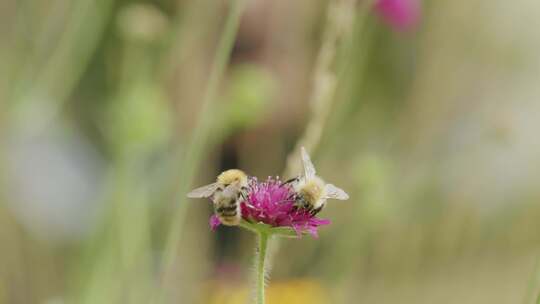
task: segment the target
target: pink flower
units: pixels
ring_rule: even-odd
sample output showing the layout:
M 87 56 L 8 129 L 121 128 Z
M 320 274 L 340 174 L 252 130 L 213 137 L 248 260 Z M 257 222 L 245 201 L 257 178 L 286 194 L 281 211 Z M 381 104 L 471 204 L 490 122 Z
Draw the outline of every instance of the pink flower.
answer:
M 259 182 L 255 179 L 251 179 L 250 182 L 247 200 L 241 203 L 241 213 L 244 220 L 251 223 L 263 223 L 275 227 L 285 227 L 292 228 L 299 236 L 303 233 L 308 233 L 315 237 L 318 237 L 317 230 L 319 226 L 330 224 L 329 220 L 317 218 L 305 209 L 296 208 L 293 198 L 294 193 L 292 187 L 285 185 L 278 179 L 268 178 L 267 182 Z M 210 224 L 212 229 L 216 229 L 220 224 L 219 220 L 214 214 L 210 219 Z
M 396 30 L 401 31 L 405 31 L 411 29 L 418 23 L 420 16 L 420 0 L 378 0 L 375 5 L 375 10 L 381 17 L 381 18 Z
M 216 230 L 221 224 L 220 220 L 219 219 L 216 215 L 212 215 L 210 218 L 209 223 L 212 230 Z

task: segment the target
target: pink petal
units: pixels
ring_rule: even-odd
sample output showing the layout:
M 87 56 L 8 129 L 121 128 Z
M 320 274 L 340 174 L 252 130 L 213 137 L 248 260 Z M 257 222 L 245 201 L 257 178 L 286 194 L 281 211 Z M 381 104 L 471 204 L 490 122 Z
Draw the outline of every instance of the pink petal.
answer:
M 298 225 L 292 224 L 292 227 L 295 231 L 298 237 L 301 238 L 302 236 L 302 229 L 303 231 L 302 227 L 301 227 Z
M 221 224 L 220 220 L 219 219 L 216 215 L 212 215 L 210 218 L 209 223 L 212 230 L 213 231 L 215 231 Z
M 318 226 L 324 225 L 328 225 L 331 224 L 331 221 L 327 219 L 313 218 L 312 218 L 311 222 Z
M 318 238 L 318 232 L 316 227 L 309 227 L 307 230 L 307 231 L 312 237 L 317 238 Z

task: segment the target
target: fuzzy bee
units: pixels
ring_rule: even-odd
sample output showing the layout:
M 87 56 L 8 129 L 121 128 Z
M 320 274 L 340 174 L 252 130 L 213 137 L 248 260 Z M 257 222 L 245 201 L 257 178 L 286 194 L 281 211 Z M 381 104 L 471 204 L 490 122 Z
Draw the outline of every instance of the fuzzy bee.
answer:
M 294 190 L 294 198 L 297 208 L 304 208 L 311 212 L 314 216 L 315 215 L 322 210 L 326 203 L 327 199 L 347 200 L 349 197 L 345 191 L 331 184 L 325 183 L 323 179 L 316 175 L 316 170 L 309 156 L 304 147 L 302 147 L 301 150 L 302 161 L 304 169 L 304 174 L 300 176 L 291 179 L 285 182 L 287 184 L 291 184 Z
M 191 198 L 211 198 L 214 206 L 215 213 L 220 220 L 222 224 L 231 226 L 238 225 L 241 219 L 241 214 L 240 205 L 241 201 L 245 199 L 247 195 L 248 183 L 248 177 L 243 171 L 236 169 L 231 169 L 225 171 L 218 175 L 216 182 L 208 185 L 197 188 L 189 192 L 187 196 Z

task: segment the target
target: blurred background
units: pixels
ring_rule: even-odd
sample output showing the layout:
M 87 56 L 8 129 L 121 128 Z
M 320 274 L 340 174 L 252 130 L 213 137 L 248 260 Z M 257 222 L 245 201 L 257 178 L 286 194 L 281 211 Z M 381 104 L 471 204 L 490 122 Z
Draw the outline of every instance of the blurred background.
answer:
M 320 239 L 284 240 L 273 244 L 272 272 L 267 303 L 536 303 L 540 287 L 540 134 L 540 3 L 536 0 L 367 1 L 313 0 L 249 0 L 244 2 L 217 0 L 54 0 L 50 1 L 0 0 L 0 303 L 150 303 L 158 296 L 170 303 L 248 303 L 254 238 L 242 229 L 223 227 L 212 233 L 207 223 L 213 209 L 208 201 L 184 199 L 189 188 L 210 183 L 222 169 L 238 167 L 260 178 L 283 174 L 288 156 L 310 123 L 322 129 L 312 148 L 312 158 L 321 176 L 346 190 L 352 198 L 346 202 L 331 201 L 320 216 L 333 222 L 320 230 Z M 327 73 L 337 81 L 322 115 L 309 102 L 317 88 L 317 59 L 329 25 L 327 11 L 336 5 L 343 2 L 351 20 L 335 26 L 342 34 L 334 41 L 333 64 Z M 233 30 L 231 55 L 220 43 L 234 4 L 242 7 L 238 31 Z M 223 74 L 219 68 L 219 54 L 224 56 Z

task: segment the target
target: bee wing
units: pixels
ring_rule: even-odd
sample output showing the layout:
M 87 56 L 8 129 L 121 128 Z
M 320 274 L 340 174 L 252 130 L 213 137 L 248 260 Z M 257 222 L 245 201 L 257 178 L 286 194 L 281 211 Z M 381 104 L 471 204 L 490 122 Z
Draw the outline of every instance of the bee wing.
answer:
M 346 200 L 350 198 L 349 197 L 347 193 L 343 190 L 337 187 L 332 184 L 326 184 L 325 186 L 326 194 L 326 198 L 342 200 Z
M 218 189 L 219 185 L 218 183 L 214 183 L 212 184 L 206 185 L 195 189 L 188 193 L 186 197 L 193 198 L 206 198 L 212 196 L 217 189 Z
M 314 166 L 305 148 L 301 146 L 301 153 L 304 170 L 304 176 L 308 179 L 313 177 L 316 175 L 316 171 Z
M 228 197 L 233 197 L 237 195 L 238 191 L 236 188 L 230 185 L 226 187 L 225 188 L 222 193 L 223 193 L 223 196 Z

